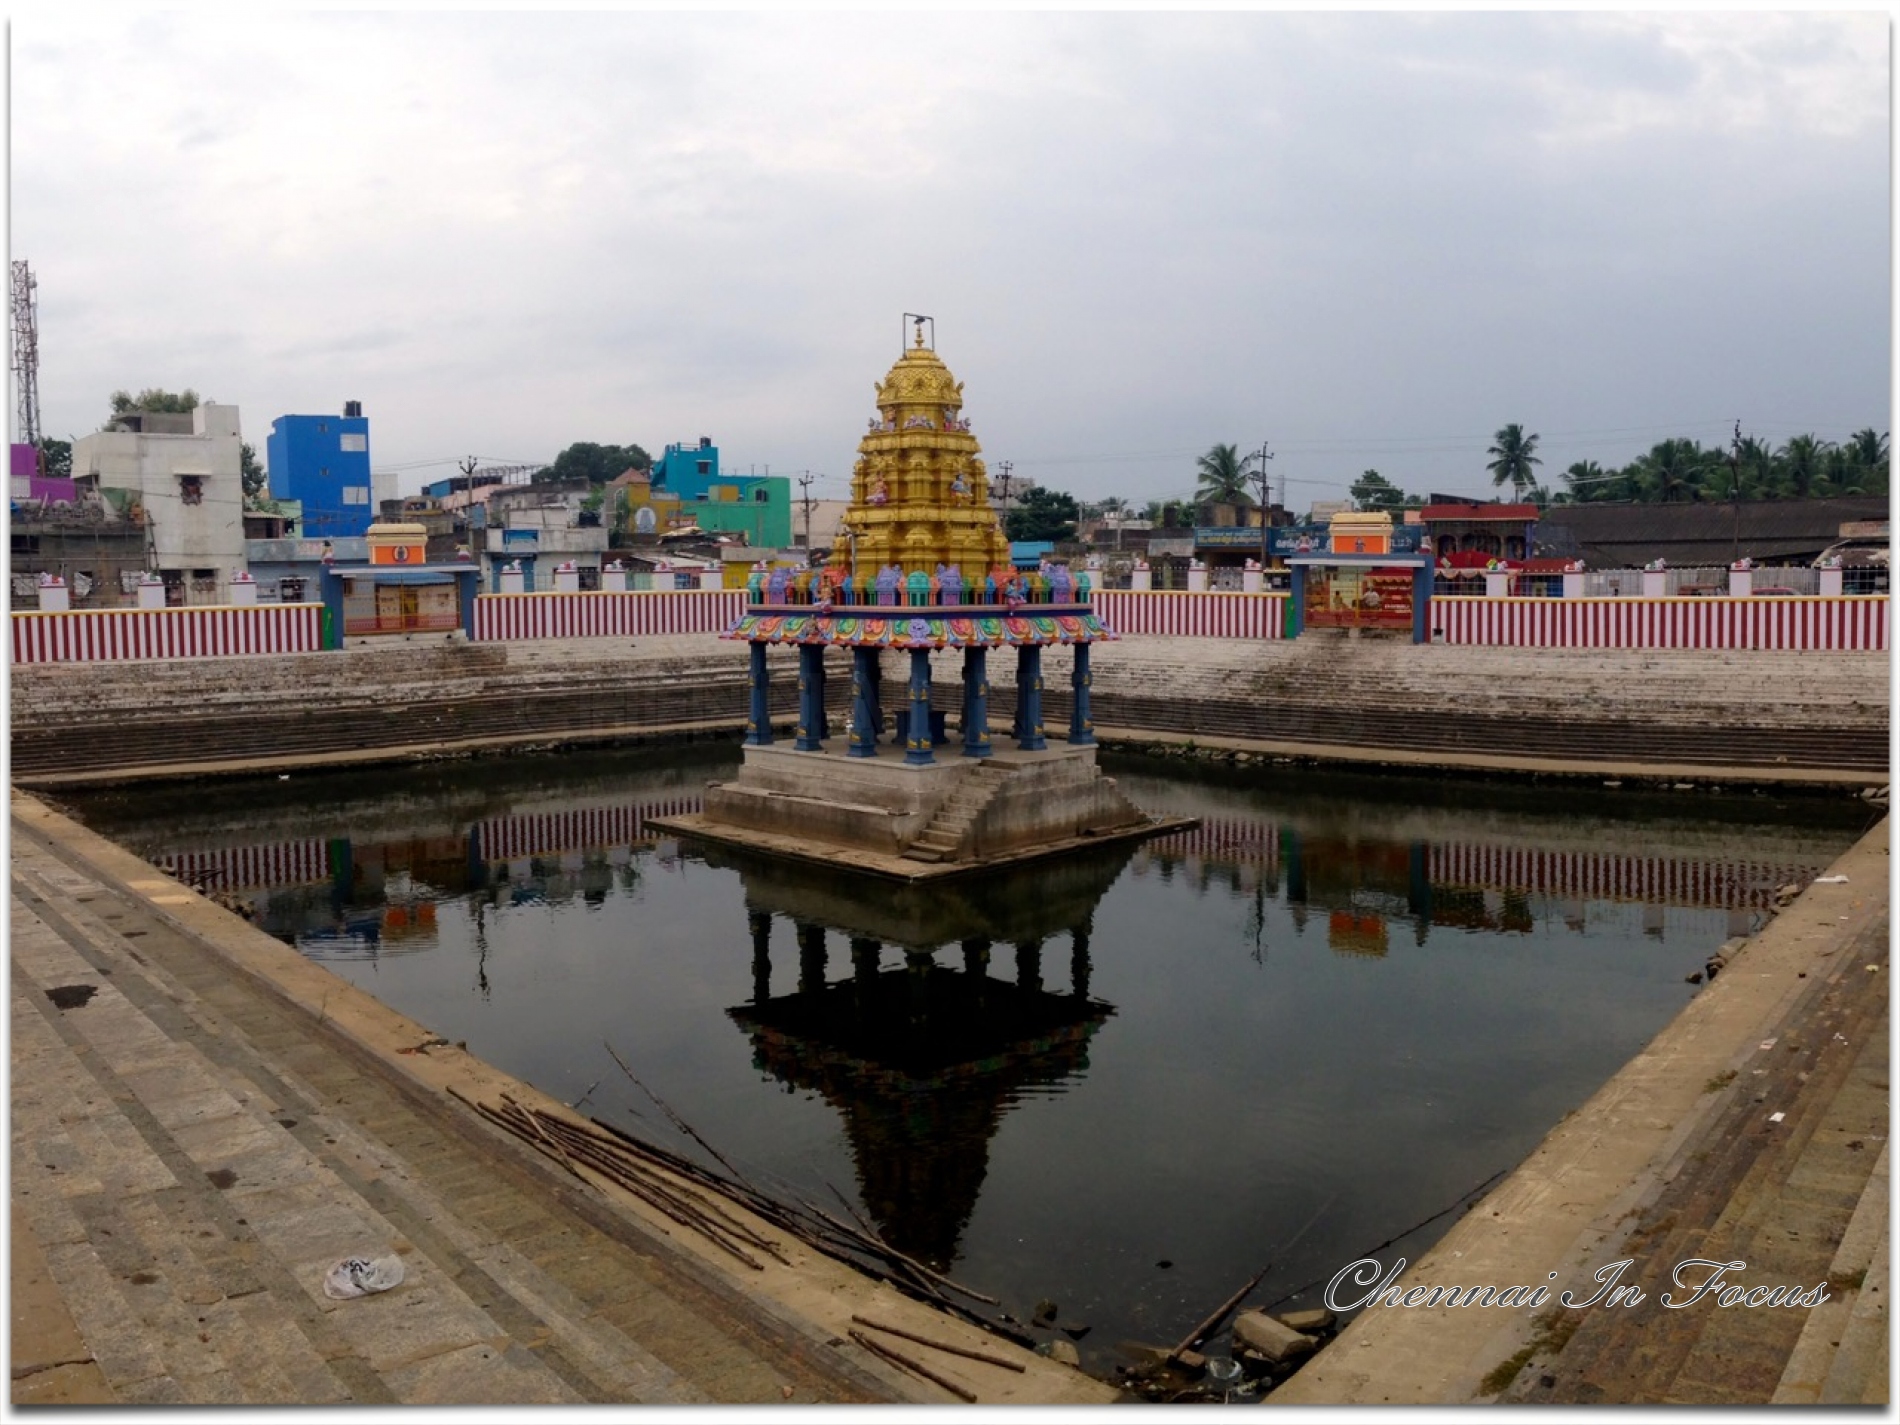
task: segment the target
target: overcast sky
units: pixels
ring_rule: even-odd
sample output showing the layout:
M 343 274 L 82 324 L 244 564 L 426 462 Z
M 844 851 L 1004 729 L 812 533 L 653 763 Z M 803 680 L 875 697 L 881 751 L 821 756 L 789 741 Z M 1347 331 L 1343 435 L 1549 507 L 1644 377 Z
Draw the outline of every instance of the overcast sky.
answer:
M 822 472 L 818 493 L 842 496 L 876 382 L 899 353 L 902 312 L 929 313 L 987 459 L 1083 497 L 1186 495 L 1196 455 L 1216 442 L 1272 447 L 1292 507 L 1335 496 L 1368 466 L 1409 490 L 1489 493 L 1485 448 L 1506 421 L 1539 433 L 1548 481 L 1578 458 L 1619 464 L 1668 434 L 1724 443 L 1735 420 L 1764 439 L 1889 427 L 1891 340 L 1889 22 L 1882 14 L 831 14 L 313 14 L 252 18 L 236 8 L 197 15 L 19 17 L 11 23 L 11 241 L 39 279 L 42 429 L 61 438 L 96 430 L 114 389 L 185 388 L 236 406 L 261 456 L 273 418 L 365 402 L 374 463 L 413 490 L 463 456 L 546 461 L 571 442 L 717 441 L 727 468 Z

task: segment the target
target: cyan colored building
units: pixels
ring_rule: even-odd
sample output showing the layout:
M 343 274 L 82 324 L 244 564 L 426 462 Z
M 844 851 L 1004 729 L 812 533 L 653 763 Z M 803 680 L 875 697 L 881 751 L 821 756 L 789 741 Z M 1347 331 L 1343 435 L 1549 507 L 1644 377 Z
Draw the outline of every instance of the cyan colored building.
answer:
M 370 462 L 368 423 L 357 401 L 346 402 L 343 415 L 285 415 L 274 420 L 267 443 L 268 486 L 274 499 L 299 501 L 304 511 L 299 535 L 316 539 L 363 536 L 375 518 L 378 506 Z
M 694 445 L 670 443 L 651 471 L 651 490 L 656 497 L 675 496 L 680 502 L 679 514 L 691 517 L 700 529 L 712 533 L 742 534 L 753 547 L 784 548 L 792 545 L 791 480 L 782 476 L 725 475 L 720 472 L 718 450 L 707 436 Z

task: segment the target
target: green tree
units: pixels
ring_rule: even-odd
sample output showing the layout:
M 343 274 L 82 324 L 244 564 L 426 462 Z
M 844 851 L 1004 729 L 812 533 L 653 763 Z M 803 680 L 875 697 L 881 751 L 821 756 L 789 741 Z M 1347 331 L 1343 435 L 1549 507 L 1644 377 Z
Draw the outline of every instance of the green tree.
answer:
M 1349 488 L 1349 493 L 1360 511 L 1393 510 L 1403 509 L 1409 497 L 1374 469 L 1367 469 Z
M 240 443 L 242 492 L 246 499 L 253 500 L 268 497 L 268 476 L 264 467 L 258 462 L 254 447 L 248 443 Z
M 1831 443 L 1820 440 L 1811 433 L 1792 437 L 1777 453 L 1780 470 L 1779 486 L 1784 493 L 1795 498 L 1806 498 L 1817 492 L 1815 487 L 1825 481 L 1825 457 Z
M 1042 541 L 1063 542 L 1074 538 L 1079 513 L 1077 503 L 1071 495 L 1039 486 L 1032 488 L 1019 504 L 1010 509 L 1007 525 L 1007 537 L 1014 541 Z
M 70 478 L 72 467 L 72 447 L 69 441 L 42 437 L 39 442 L 42 470 L 45 476 L 58 479 Z
M 1196 467 L 1199 483 L 1195 494 L 1198 501 L 1210 503 L 1249 504 L 1253 502 L 1247 487 L 1243 460 L 1233 444 L 1217 444 L 1196 460 Z
M 1638 463 L 1645 498 L 1658 502 L 1673 503 L 1695 500 L 1703 482 L 1709 457 L 1693 439 L 1671 438 L 1658 443 Z
M 1535 483 L 1534 467 L 1543 463 L 1534 453 L 1540 437 L 1536 434 L 1525 435 L 1520 424 L 1511 423 L 1496 432 L 1493 445 L 1486 452 L 1495 458 L 1485 467 L 1493 474 L 1494 486 L 1510 484 L 1514 498 L 1521 499 L 1524 491 Z
M 145 388 L 135 397 L 123 390 L 114 391 L 110 397 L 110 414 L 107 425 L 121 417 L 135 413 L 179 413 L 188 414 L 204 403 L 191 387 L 175 393 L 158 388 Z
M 1583 460 L 1575 462 L 1563 472 L 1562 477 L 1569 486 L 1568 497 L 1570 502 L 1583 502 L 1598 501 L 1605 498 L 1604 489 L 1612 480 L 1595 460 Z
M 639 444 L 607 445 L 590 442 L 578 442 L 570 445 L 557 456 L 552 464 L 534 475 L 535 482 L 561 482 L 584 479 L 591 484 L 600 485 L 615 479 L 629 469 L 650 470 L 652 462 L 646 451 Z

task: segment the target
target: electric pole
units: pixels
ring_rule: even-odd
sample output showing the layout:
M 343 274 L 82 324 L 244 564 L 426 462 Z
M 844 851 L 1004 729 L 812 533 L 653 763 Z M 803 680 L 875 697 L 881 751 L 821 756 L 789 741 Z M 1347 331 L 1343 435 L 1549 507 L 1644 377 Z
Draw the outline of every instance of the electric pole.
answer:
M 809 490 L 814 478 L 809 470 L 805 470 L 798 479 L 803 507 L 804 527 L 804 542 L 809 562 L 810 553 L 812 547 L 810 522 L 812 501 Z
M 1731 498 L 1733 509 L 1733 540 L 1731 562 L 1739 560 L 1739 517 L 1740 491 L 1739 470 L 1741 455 L 1741 436 L 1739 417 L 1735 423 L 1730 455 L 1731 473 Z
M 1009 492 L 1013 463 L 1008 461 L 1003 461 L 998 463 L 1002 487 L 1002 525 L 1006 543 L 1009 539 L 1008 521 L 1009 515 Z
M 1274 459 L 1274 454 L 1270 451 L 1268 442 L 1264 441 L 1258 452 L 1250 452 L 1247 458 L 1249 462 L 1256 459 L 1260 462 L 1256 477 L 1260 490 L 1259 500 L 1261 523 L 1261 566 L 1264 571 L 1268 563 L 1269 493 L 1270 474 L 1267 463 Z

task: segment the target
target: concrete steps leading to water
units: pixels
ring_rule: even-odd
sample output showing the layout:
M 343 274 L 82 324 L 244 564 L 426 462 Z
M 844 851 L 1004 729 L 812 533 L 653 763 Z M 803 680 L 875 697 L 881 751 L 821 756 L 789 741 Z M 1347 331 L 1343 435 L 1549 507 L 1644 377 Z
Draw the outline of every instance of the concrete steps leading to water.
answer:
M 1891 702 L 1886 654 L 1476 648 L 1328 638 L 1249 643 L 1139 637 L 1098 647 L 1093 662 L 1093 720 L 1097 725 L 1173 738 L 1226 738 L 1330 746 L 1601 761 L 1831 769 L 1885 775 Z M 487 739 L 524 742 L 648 728 L 739 729 L 749 706 L 745 646 L 704 635 L 500 645 L 420 644 L 283 657 L 15 668 L 11 691 L 15 775 L 60 776 L 92 768 L 358 753 Z M 1066 651 L 1052 648 L 1044 655 L 1044 725 L 1059 739 L 1071 713 Z M 1015 709 L 1015 661 L 1004 649 L 988 658 L 992 715 L 1005 721 Z M 774 718 L 796 714 L 795 650 L 769 653 Z M 933 655 L 934 705 L 956 712 L 962 654 Z M 840 730 L 851 695 L 845 651 L 830 651 L 826 701 Z M 902 706 L 901 658 L 885 657 L 884 707 Z

